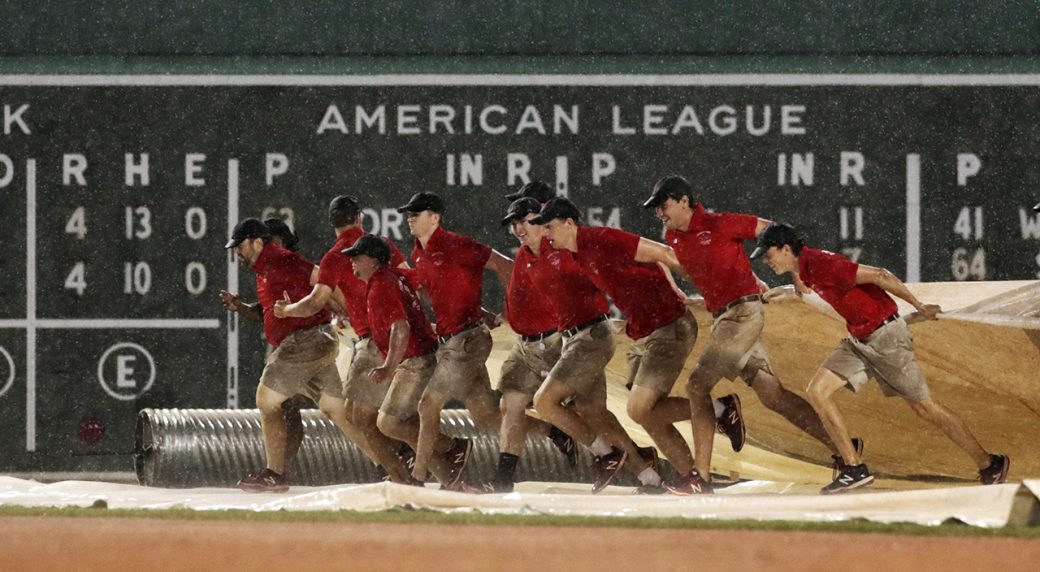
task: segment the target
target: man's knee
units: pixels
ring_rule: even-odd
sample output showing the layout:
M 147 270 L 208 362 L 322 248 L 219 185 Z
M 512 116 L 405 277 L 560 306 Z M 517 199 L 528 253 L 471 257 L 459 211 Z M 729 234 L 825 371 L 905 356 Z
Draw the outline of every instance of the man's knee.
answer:
M 537 411 L 541 413 L 552 410 L 554 405 L 559 405 L 559 400 L 554 401 L 556 398 L 554 389 L 550 384 L 546 383 L 541 386 L 534 396 L 533 399 L 534 406 Z
M 398 436 L 402 433 L 401 428 L 402 423 L 396 417 L 380 412 L 376 419 L 376 425 L 380 432 L 392 437 Z
M 829 401 L 835 390 L 832 380 L 828 378 L 823 378 L 818 375 L 810 382 L 806 389 L 806 395 L 807 399 L 812 406 L 817 409 Z M 831 375 L 836 377 L 835 373 Z
M 273 414 L 284 415 L 284 411 L 282 407 L 283 403 L 287 400 L 287 397 L 262 385 L 257 391 L 256 402 L 258 408 L 262 414 L 271 415 Z
M 761 403 L 769 409 L 775 410 L 784 404 L 785 399 L 793 395 L 784 388 L 776 378 L 761 371 L 759 371 L 753 380 L 752 387 Z
M 429 396 L 423 396 L 418 403 L 417 410 L 419 415 L 422 420 L 431 420 L 435 419 L 439 421 L 440 413 L 443 407 L 443 403 L 442 400 Z
M 919 416 L 927 420 L 930 420 L 936 417 L 937 412 L 937 408 L 934 402 L 930 400 L 931 399 L 918 402 L 907 402 L 910 408 Z
M 631 395 L 627 404 L 627 414 L 632 420 L 641 425 L 645 425 L 652 420 L 652 412 L 657 400 L 646 396 L 637 398 L 635 395 Z
M 716 372 L 702 366 L 698 366 L 690 376 L 686 384 L 686 391 L 688 396 L 692 398 L 697 397 L 709 396 L 712 389 L 720 378 Z

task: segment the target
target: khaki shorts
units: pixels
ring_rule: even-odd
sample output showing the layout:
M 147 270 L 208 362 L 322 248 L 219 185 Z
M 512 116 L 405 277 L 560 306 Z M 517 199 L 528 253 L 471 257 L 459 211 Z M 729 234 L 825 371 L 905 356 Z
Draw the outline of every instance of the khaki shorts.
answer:
M 767 353 L 761 342 L 761 335 L 764 325 L 764 317 L 763 304 L 756 300 L 734 305 L 713 321 L 709 337 L 698 361 L 698 367 L 706 368 L 717 373 L 724 378 L 733 380 L 739 377 L 750 385 L 759 370 L 775 375 Z
M 856 392 L 871 378 L 875 378 L 886 396 L 898 396 L 910 402 L 919 402 L 929 398 L 930 392 L 915 355 L 912 335 L 902 318 L 876 329 L 867 339 L 865 343 L 851 337 L 844 339 L 821 366 L 833 372 L 845 380 L 849 389 Z
M 344 381 L 344 396 L 350 401 L 377 409 L 382 405 L 390 384 L 384 383 L 375 383 L 370 380 L 368 375 L 371 370 L 382 365 L 384 360 L 374 342 L 370 337 L 353 342 L 353 353 L 346 379 Z
M 561 356 L 548 375 L 555 381 L 563 384 L 580 396 L 587 396 L 593 394 L 597 383 L 605 383 L 604 369 L 614 354 L 615 338 L 614 328 L 609 319 L 582 330 L 573 336 L 563 338 Z
M 533 396 L 558 360 L 562 350 L 562 334 L 556 333 L 539 341 L 525 342 L 518 336 L 510 353 L 503 363 L 501 370 L 498 390 L 503 393 L 512 391 Z
M 456 334 L 439 346 L 436 353 L 437 366 L 427 390 L 464 402 L 476 391 L 491 393 L 490 380 L 486 365 L 493 343 L 490 331 L 487 326 L 481 325 Z
M 321 394 L 343 399 L 341 382 L 335 361 L 339 350 L 338 344 L 327 325 L 322 325 L 304 330 L 295 331 L 285 338 L 278 348 L 273 351 L 268 358 L 260 378 L 261 384 L 283 395 L 291 396 L 298 394 L 306 395 L 317 402 Z
M 426 389 L 436 367 L 436 360 L 433 353 L 423 356 L 415 357 L 403 361 L 396 370 L 387 390 L 386 396 L 379 409 L 381 413 L 403 420 L 409 419 L 418 415 L 418 403 L 423 393 Z
M 629 367 L 628 381 L 631 385 L 647 388 L 664 395 L 669 394 L 684 366 L 687 358 L 692 350 L 697 337 L 698 329 L 696 320 L 687 312 L 673 322 L 657 329 L 647 336 L 635 341 L 626 354 Z

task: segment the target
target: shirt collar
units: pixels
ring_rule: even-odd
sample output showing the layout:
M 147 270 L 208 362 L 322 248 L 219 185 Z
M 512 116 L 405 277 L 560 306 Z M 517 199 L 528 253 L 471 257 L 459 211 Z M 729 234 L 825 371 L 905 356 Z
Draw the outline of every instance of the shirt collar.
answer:
M 439 242 L 446 233 L 440 225 L 438 225 L 433 232 L 427 242 L 426 248 L 423 248 L 421 241 L 417 238 L 415 240 L 415 247 L 421 251 L 429 250 L 431 248 L 436 248 Z
M 257 259 L 252 268 L 254 272 L 261 273 L 271 261 L 275 254 L 275 249 L 277 246 L 272 242 L 267 242 L 262 249 L 260 254 Z
M 339 240 L 349 241 L 352 243 L 366 233 L 360 226 L 353 226 L 338 235 Z
M 706 210 L 702 204 L 698 202 L 695 204 L 687 230 L 689 232 L 702 225 Z

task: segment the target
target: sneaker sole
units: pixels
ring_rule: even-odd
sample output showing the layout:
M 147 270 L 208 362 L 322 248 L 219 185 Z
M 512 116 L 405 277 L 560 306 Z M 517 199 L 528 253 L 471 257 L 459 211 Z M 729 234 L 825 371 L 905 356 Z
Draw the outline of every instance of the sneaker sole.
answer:
M 675 489 L 664 485 L 664 488 L 667 492 L 677 496 L 690 496 L 709 495 L 714 494 L 714 491 L 710 489 L 699 492 L 688 492 L 684 490 Z
M 821 495 L 833 495 L 842 494 L 852 490 L 868 486 L 874 483 L 874 478 L 872 474 L 871 476 L 846 487 L 829 491 L 821 490 Z
M 236 485 L 241 490 L 250 493 L 277 493 L 286 492 L 291 488 L 287 486 L 274 488 L 269 487 L 265 487 L 245 485 Z
M 618 469 L 614 471 L 606 481 L 598 486 L 594 485 L 592 491 L 593 494 L 597 494 L 607 487 L 616 477 L 619 472 L 623 469 L 624 465 L 627 460 L 628 456 L 627 452 L 624 452 L 619 462 Z

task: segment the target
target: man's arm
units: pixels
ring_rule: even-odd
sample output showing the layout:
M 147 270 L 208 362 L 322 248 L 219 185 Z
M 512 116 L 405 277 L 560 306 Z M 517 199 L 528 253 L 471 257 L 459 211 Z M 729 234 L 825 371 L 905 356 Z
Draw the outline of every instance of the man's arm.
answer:
M 765 219 L 759 217 L 756 225 L 755 236 L 757 239 L 761 234 L 773 221 Z
M 496 250 L 492 250 L 489 258 L 485 265 L 485 268 L 494 271 L 503 287 L 507 288 L 509 284 L 512 270 L 513 270 L 513 260 L 507 257 Z
M 911 304 L 922 316 L 928 319 L 934 319 L 941 310 L 940 306 L 932 304 L 924 304 L 913 295 L 902 281 L 887 269 L 859 264 L 855 278 L 856 284 L 873 284 Z
M 634 258 L 635 262 L 661 264 L 675 272 L 682 277 L 686 278 L 684 270 L 678 260 L 673 249 L 667 245 L 648 239 L 644 237 L 640 237 L 636 252 Z
M 279 318 L 294 317 L 299 318 L 311 316 L 323 309 L 326 305 L 332 296 L 332 288 L 323 284 L 315 284 L 309 294 L 297 302 L 292 303 L 281 299 L 276 301 L 273 309 L 275 316 Z
M 406 319 L 401 319 L 396 321 L 391 325 L 388 351 L 383 365 L 373 369 L 369 373 L 369 379 L 375 383 L 382 383 L 391 379 L 404 357 L 410 336 L 410 329 Z
M 645 238 L 640 236 L 634 260 L 641 263 L 655 263 L 661 267 L 671 287 L 683 300 L 687 300 L 687 294 L 679 288 L 672 274 L 674 273 L 688 282 L 694 283 L 680 264 L 674 251 L 671 247 Z

